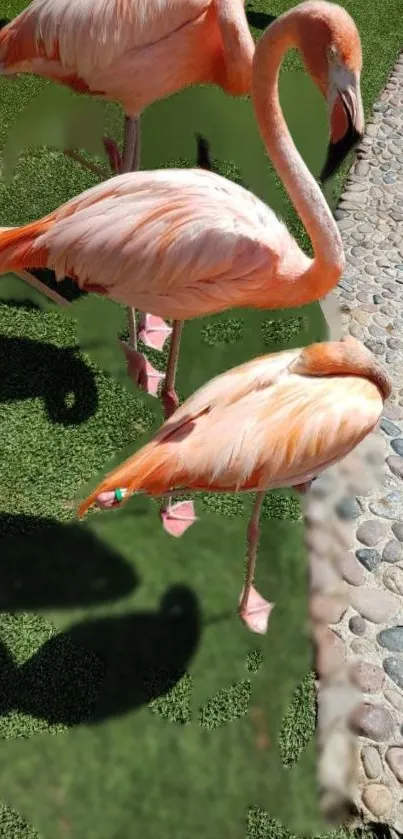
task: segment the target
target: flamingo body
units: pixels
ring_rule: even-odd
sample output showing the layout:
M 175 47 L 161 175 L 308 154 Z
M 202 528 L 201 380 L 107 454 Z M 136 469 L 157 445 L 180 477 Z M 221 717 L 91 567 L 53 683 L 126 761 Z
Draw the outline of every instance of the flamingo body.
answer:
M 261 491 L 270 488 L 302 485 L 350 452 L 375 426 L 382 414 L 384 401 L 390 393 L 389 380 L 372 355 L 356 340 L 350 338 L 345 341 L 311 346 L 256 358 L 213 379 L 184 402 L 161 428 L 152 441 L 109 475 L 79 507 L 79 516 L 93 505 L 100 494 L 125 487 L 124 504 L 134 491 L 158 495 L 177 489 L 223 491 Z
M 49 78 L 77 90 L 119 102 L 128 116 L 139 114 L 148 105 L 194 83 L 217 83 L 230 93 L 243 94 L 250 90 L 252 61 L 254 48 L 241 0 L 231 4 L 224 0 L 112 0 L 35 0 L 0 32 L 0 66 L 4 74 L 31 73 Z
M 239 616 L 253 632 L 265 634 L 273 604 L 265 600 L 253 586 L 259 535 L 259 520 L 265 491 L 270 488 L 292 486 L 304 493 L 312 480 L 325 469 L 345 456 L 374 428 L 383 411 L 383 406 L 391 391 L 390 381 L 372 355 L 354 338 L 343 341 L 309 347 L 257 358 L 215 378 L 190 397 L 163 425 L 152 441 L 114 470 L 80 505 L 77 515 L 82 516 L 93 505 L 109 509 L 126 502 L 135 491 L 151 495 L 166 495 L 176 490 L 239 491 L 255 491 L 256 497 L 248 527 L 248 555 L 246 579 L 238 607 Z M 187 510 L 178 510 L 179 504 L 165 512 L 164 528 L 173 536 L 181 536 L 194 519 L 193 502 L 187 501 Z
M 273 308 L 294 306 L 312 299 L 311 293 L 317 295 L 309 283 L 297 282 L 298 277 L 309 269 L 311 262 L 302 252 L 283 224 L 267 206 L 244 188 L 214 173 L 198 170 L 165 170 L 131 173 L 114 177 L 82 193 L 42 219 L 20 228 L 3 229 L 0 235 L 0 270 L 4 272 L 32 266 L 53 269 L 59 279 L 70 275 L 83 290 L 96 292 L 115 300 L 161 317 L 184 320 L 237 307 Z

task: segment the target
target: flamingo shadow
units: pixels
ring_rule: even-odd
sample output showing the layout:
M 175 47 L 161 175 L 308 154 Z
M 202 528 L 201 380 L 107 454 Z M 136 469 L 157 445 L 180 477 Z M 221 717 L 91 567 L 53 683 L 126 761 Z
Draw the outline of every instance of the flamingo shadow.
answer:
M 24 713 L 53 725 L 97 724 L 139 708 L 171 690 L 185 673 L 189 662 L 197 647 L 199 636 L 199 622 L 197 601 L 190 589 L 185 586 L 173 586 L 162 597 L 159 609 L 81 622 L 74 625 L 67 631 L 51 638 L 27 661 L 20 666 L 15 662 L 4 644 L 0 640 L 0 715 L 15 711 Z
M 51 519 L 32 516 L 0 513 L 1 556 L 0 561 L 0 612 L 34 611 L 92 606 L 98 603 L 114 601 L 128 595 L 139 583 L 138 576 L 121 555 L 102 542 L 88 529 L 78 524 L 60 524 Z
M 0 638 L 0 716 L 16 710 L 51 724 L 74 726 L 83 722 L 95 724 L 138 708 L 170 690 L 184 674 L 199 642 L 201 621 L 198 600 L 192 590 L 184 585 L 176 585 L 166 590 L 157 609 L 82 620 L 50 638 L 30 658 L 19 665 Z M 82 525 L 62 525 L 28 516 L 3 515 L 0 519 L 0 535 L 7 534 L 2 540 L 0 609 L 4 612 L 53 608 L 69 608 L 117 599 L 128 594 L 139 582 L 137 575 L 121 557 L 102 543 Z M 18 535 L 22 529 L 27 535 Z
M 60 348 L 50 344 L 26 338 L 0 335 L 0 402 L 6 402 L 29 399 L 38 397 L 43 399 L 48 418 L 51 422 L 65 426 L 78 425 L 86 421 L 94 415 L 98 406 L 98 393 L 94 373 L 79 355 L 77 349 L 72 347 Z

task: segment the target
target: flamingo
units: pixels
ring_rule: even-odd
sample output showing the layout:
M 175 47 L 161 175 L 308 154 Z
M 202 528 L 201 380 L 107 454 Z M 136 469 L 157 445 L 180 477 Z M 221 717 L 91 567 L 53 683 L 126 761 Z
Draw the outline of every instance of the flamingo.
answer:
M 125 112 L 123 156 L 111 138 L 104 138 L 104 144 L 113 172 L 126 172 L 140 168 L 140 114 L 150 104 L 194 84 L 206 83 L 219 85 L 225 92 L 234 96 L 244 95 L 250 90 L 254 44 L 245 15 L 244 0 L 110 0 L 33 0 L 27 8 L 5 26 L 0 33 L 0 73 L 10 76 L 20 73 L 30 73 L 50 79 L 81 93 L 92 94 L 120 104 Z M 155 315 L 141 313 L 138 335 L 147 346 L 161 351 L 172 330 L 163 320 Z M 130 345 L 136 351 L 137 337 L 135 309 L 129 308 Z M 60 302 L 42 283 L 40 289 L 53 300 Z M 69 152 L 72 157 L 86 163 L 78 154 Z M 30 283 L 38 289 L 38 280 Z M 21 278 L 30 281 L 24 273 Z
M 373 429 L 382 415 L 384 402 L 391 395 L 390 379 L 370 351 L 353 337 L 337 342 L 317 343 L 310 346 L 257 357 L 214 378 L 189 397 L 162 426 L 151 441 L 109 474 L 79 506 L 78 516 L 82 518 L 90 507 L 112 508 L 127 502 L 133 493 L 145 493 L 150 496 L 163 496 L 176 491 L 254 492 L 256 496 L 247 532 L 248 544 L 247 573 L 239 604 L 239 615 L 251 630 L 262 634 L 266 632 L 272 604 L 265 600 L 253 586 L 259 538 L 259 519 L 265 493 L 268 489 L 290 486 L 303 493 L 320 473 L 352 451 Z M 172 535 L 183 535 L 183 522 L 179 522 L 179 530 Z
M 299 155 L 282 114 L 278 94 L 278 74 L 283 55 L 291 45 L 300 48 L 310 74 L 329 102 L 331 139 L 322 178 L 331 176 L 363 131 L 364 121 L 360 87 L 361 43 L 354 21 L 342 7 L 320 0 L 307 0 L 279 18 L 267 28 L 256 48 L 253 67 L 252 96 L 259 127 L 268 152 L 311 239 L 315 258 L 308 258 L 273 211 L 250 192 L 212 172 L 198 169 L 145 171 L 120 174 L 82 193 L 40 220 L 16 229 L 4 229 L 0 234 L 0 271 L 18 271 L 30 266 L 52 268 L 59 279 L 69 274 L 83 290 L 97 292 L 129 306 L 136 306 L 159 317 L 174 320 L 168 364 L 162 393 L 166 419 L 179 404 L 174 387 L 183 320 L 224 311 L 233 307 L 270 308 L 293 307 L 323 298 L 337 283 L 344 269 L 345 260 L 340 232 L 320 188 Z M 130 374 L 150 392 L 157 393 L 160 377 L 134 347 L 124 344 Z

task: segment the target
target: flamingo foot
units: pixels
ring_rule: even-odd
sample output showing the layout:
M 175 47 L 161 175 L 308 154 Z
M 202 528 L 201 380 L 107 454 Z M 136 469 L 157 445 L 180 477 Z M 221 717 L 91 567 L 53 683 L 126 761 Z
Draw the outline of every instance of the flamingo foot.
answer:
M 142 314 L 140 318 L 138 336 L 147 347 L 160 351 L 162 350 L 166 341 L 172 332 L 172 328 L 160 317 L 150 314 Z
M 128 346 L 127 342 L 120 341 L 121 345 L 126 357 L 129 376 L 140 388 L 149 394 L 157 397 L 159 384 L 164 379 L 164 375 L 154 368 L 145 356 L 141 353 Z
M 114 140 L 108 137 L 104 137 L 103 142 L 104 148 L 108 158 L 112 171 L 117 175 L 120 171 L 122 163 L 122 157 L 117 144 Z
M 163 509 L 160 514 L 164 530 L 170 535 L 178 538 L 183 535 L 186 531 L 197 519 L 195 514 L 193 501 L 183 501 Z
M 108 491 L 101 493 L 97 496 L 95 504 L 98 508 L 103 509 L 111 509 L 119 506 L 127 493 L 127 489 L 118 489 L 114 491 Z
M 239 616 L 250 630 L 258 634 L 266 634 L 268 626 L 268 622 L 270 614 L 275 604 L 267 602 L 252 585 L 247 602 L 244 607 L 239 609 Z M 242 601 L 244 590 L 243 588 L 241 595 L 240 602 Z

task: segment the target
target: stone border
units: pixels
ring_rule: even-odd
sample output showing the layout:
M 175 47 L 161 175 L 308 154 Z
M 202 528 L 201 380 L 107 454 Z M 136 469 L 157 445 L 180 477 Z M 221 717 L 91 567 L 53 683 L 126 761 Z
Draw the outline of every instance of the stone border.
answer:
M 323 812 L 345 819 L 350 803 L 356 806 L 359 815 L 349 820 L 351 826 L 377 822 L 403 833 L 403 375 L 403 52 L 376 104 L 335 214 L 343 239 L 347 262 L 345 274 L 334 293 L 330 325 L 331 337 L 338 337 L 339 327 L 360 340 L 385 364 L 393 383 L 393 390 L 378 429 L 351 455 L 315 483 L 305 499 L 306 535 L 311 577 L 311 616 L 317 649 L 318 693 L 318 764 Z M 334 316 L 334 300 L 338 301 L 341 312 L 339 321 Z

